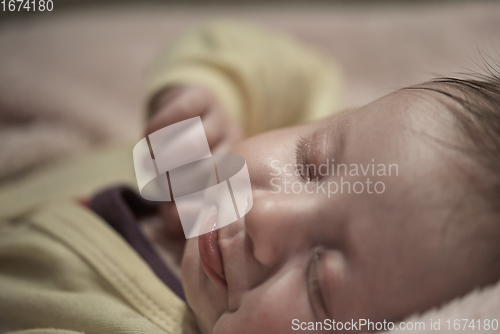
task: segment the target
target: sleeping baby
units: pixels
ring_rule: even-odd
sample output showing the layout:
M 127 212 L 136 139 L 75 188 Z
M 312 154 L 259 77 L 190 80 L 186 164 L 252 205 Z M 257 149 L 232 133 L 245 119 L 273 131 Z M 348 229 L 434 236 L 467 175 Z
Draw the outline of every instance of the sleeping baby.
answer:
M 287 333 L 306 328 L 300 324 L 322 322 L 325 328 L 334 320 L 345 324 L 358 319 L 369 319 L 374 322 L 395 321 L 438 305 L 475 288 L 496 282 L 500 277 L 500 227 L 497 223 L 500 194 L 498 179 L 500 144 L 500 79 L 494 76 L 473 80 L 441 79 L 401 89 L 359 108 L 334 112 L 336 79 L 319 57 L 297 47 L 290 42 L 237 26 L 217 24 L 194 32 L 162 59 L 154 76 L 147 134 L 186 118 L 201 116 L 210 146 L 216 152 L 228 152 L 243 156 L 247 162 L 253 190 L 254 205 L 250 212 L 234 224 L 187 241 L 182 259 L 182 280 L 188 302 L 195 314 L 202 333 Z M 179 233 L 180 223 L 172 203 L 163 203 L 160 209 L 171 233 Z
M 226 334 L 242 333 L 292 333 L 309 330 L 321 332 L 371 332 L 397 328 L 399 321 L 496 282 L 500 279 L 500 226 L 498 222 L 500 203 L 500 80 L 499 73 L 467 79 L 444 78 L 401 89 L 361 107 L 343 110 L 340 101 L 340 75 L 325 58 L 284 36 L 229 22 L 215 22 L 189 31 L 168 48 L 152 69 L 148 87 L 148 118 L 145 135 L 180 121 L 200 115 L 212 153 L 234 153 L 246 159 L 252 187 L 254 207 L 242 218 L 223 228 L 186 240 L 174 202 L 149 203 L 128 187 L 109 187 L 79 207 L 71 217 L 87 217 L 85 223 L 70 224 L 70 215 L 42 213 L 29 221 L 36 221 L 37 231 L 51 231 L 61 248 L 78 253 L 80 257 L 38 257 L 27 251 L 12 259 L 38 266 L 37 273 L 30 276 L 19 269 L 0 269 L 3 276 L 31 277 L 33 293 L 25 293 L 28 318 L 13 314 L 22 286 L 13 285 L 5 298 L 10 314 L 3 316 L 7 330 L 45 328 L 44 333 L 62 333 L 53 329 L 92 333 L 130 333 L 134 332 Z M 42 285 L 49 281 L 54 292 L 40 300 Z M 53 228 L 66 215 L 64 231 Z M 0 251 L 0 258 L 7 258 L 16 251 Z M 44 243 L 37 242 L 37 253 L 43 252 Z M 49 302 L 52 312 L 42 307 Z

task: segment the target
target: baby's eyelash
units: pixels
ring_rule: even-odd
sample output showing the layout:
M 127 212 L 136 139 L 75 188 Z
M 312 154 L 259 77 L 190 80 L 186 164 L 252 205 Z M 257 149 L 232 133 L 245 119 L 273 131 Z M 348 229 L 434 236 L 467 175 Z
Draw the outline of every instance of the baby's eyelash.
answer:
M 319 264 L 321 257 L 321 251 L 316 250 L 308 271 L 308 281 L 309 297 L 312 303 L 313 311 L 322 314 L 327 314 L 326 308 L 320 286 L 319 279 Z
M 308 163 L 307 158 L 307 148 L 308 142 L 307 138 L 300 136 L 296 142 L 295 155 L 296 153 L 296 169 L 297 171 L 300 175 L 306 182 L 310 181 L 310 177 L 309 172 L 307 167 Z M 304 168 L 306 172 L 306 175 L 304 175 Z

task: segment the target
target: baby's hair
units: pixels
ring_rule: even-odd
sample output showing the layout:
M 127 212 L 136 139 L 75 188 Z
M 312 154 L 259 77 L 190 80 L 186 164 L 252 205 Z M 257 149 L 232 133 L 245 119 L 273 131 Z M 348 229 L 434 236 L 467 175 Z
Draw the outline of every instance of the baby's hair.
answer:
M 495 62 L 493 66 L 485 62 L 485 74 L 479 73 L 465 73 L 462 78 L 450 77 L 443 77 L 434 79 L 422 85 L 409 87 L 404 89 L 423 89 L 441 94 L 456 102 L 461 108 L 451 108 L 460 129 L 470 144 L 465 147 L 453 146 L 458 150 L 475 161 L 486 170 L 490 172 L 488 186 L 482 193 L 494 211 L 500 214 L 500 67 L 500 63 Z

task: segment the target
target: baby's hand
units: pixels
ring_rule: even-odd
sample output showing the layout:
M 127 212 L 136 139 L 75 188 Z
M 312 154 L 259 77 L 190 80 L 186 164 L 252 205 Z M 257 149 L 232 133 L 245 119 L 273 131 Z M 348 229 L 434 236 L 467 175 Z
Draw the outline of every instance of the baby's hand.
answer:
M 152 117 L 146 128 L 146 136 L 164 127 L 193 117 L 200 116 L 202 121 L 207 138 L 212 154 L 217 153 L 225 153 L 235 144 L 243 138 L 243 132 L 241 127 L 233 120 L 229 116 L 213 94 L 206 88 L 199 86 L 183 86 L 170 88 L 157 96 L 151 105 L 151 111 Z
M 207 138 L 212 154 L 217 153 L 225 153 L 235 144 L 243 138 L 243 132 L 241 127 L 227 115 L 225 111 L 216 98 L 208 89 L 198 86 L 186 86 L 170 88 L 159 95 L 154 99 L 150 109 L 152 117 L 146 128 L 146 136 L 166 126 L 200 115 Z M 178 239 L 181 243 L 185 241 L 180 219 L 174 202 L 163 202 L 160 206 L 160 214 L 165 222 L 165 236 L 169 239 Z

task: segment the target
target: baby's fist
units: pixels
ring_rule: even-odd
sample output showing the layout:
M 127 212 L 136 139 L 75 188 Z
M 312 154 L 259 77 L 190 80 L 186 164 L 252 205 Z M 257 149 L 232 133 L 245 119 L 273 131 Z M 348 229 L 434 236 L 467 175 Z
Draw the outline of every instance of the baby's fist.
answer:
M 146 135 L 170 125 L 193 117 L 200 116 L 204 127 L 210 149 L 214 153 L 225 153 L 244 136 L 241 126 L 231 119 L 217 99 L 209 89 L 199 86 L 180 86 L 166 89 L 155 97 L 150 106 L 151 119 L 146 128 Z
M 146 128 L 145 134 L 148 135 L 160 129 L 173 124 L 193 117 L 200 116 L 212 154 L 217 153 L 225 153 L 243 137 L 243 132 L 240 126 L 228 116 L 213 94 L 208 89 L 198 86 L 180 86 L 166 89 L 155 97 L 152 102 L 149 109 L 151 118 Z M 165 223 L 162 227 L 164 230 L 163 236 L 170 240 L 175 239 L 184 243 L 185 239 L 180 220 L 176 207 L 173 202 L 163 202 L 159 207 L 160 215 Z

